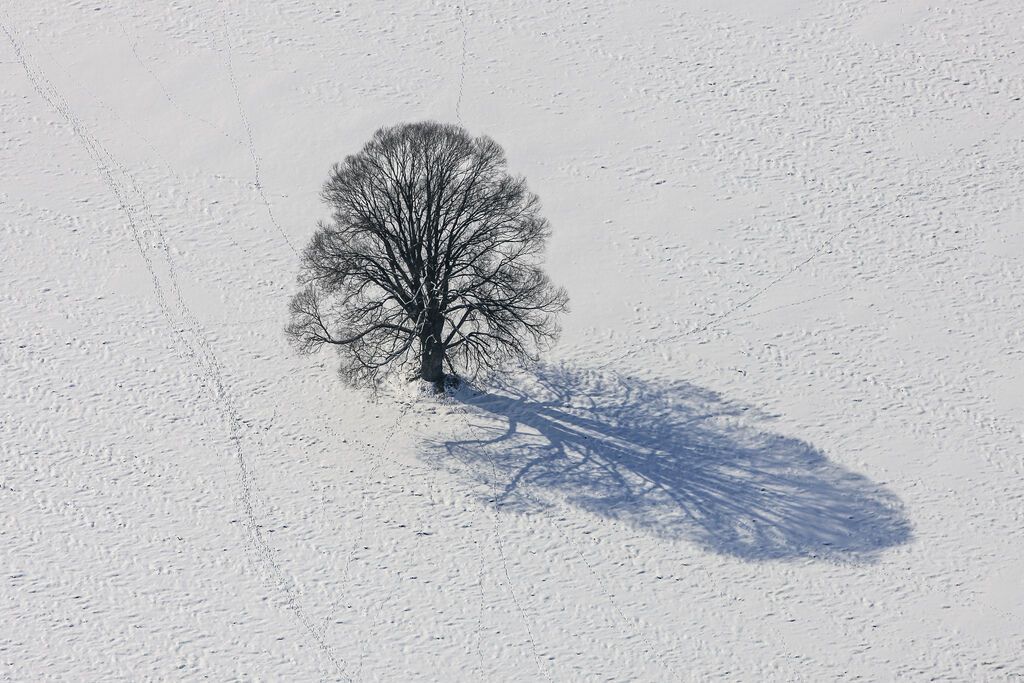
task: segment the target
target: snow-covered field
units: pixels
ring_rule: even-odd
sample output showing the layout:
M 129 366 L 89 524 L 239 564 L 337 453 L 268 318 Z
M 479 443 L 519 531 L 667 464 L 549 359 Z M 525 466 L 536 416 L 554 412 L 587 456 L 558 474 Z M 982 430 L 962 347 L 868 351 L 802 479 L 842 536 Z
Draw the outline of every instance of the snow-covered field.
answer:
M 679 0 L 459 3 L 298 1 L 12 2 L 0 6 L 0 675 L 12 680 L 637 680 L 1020 679 L 1024 674 L 1024 8 L 1018 0 Z M 296 357 L 282 333 L 301 248 L 326 212 L 317 197 L 331 163 L 358 149 L 378 125 L 423 119 L 454 121 L 495 138 L 543 200 L 554 229 L 547 272 L 572 295 L 562 340 L 543 367 L 439 401 L 399 391 L 374 397 L 338 383 L 333 356 Z

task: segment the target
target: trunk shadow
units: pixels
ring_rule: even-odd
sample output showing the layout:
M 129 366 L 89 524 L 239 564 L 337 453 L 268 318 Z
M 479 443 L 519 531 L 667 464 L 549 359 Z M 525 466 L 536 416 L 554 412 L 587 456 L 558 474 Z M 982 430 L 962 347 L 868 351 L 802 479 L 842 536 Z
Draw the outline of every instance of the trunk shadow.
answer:
M 727 400 L 715 392 L 681 381 L 638 380 L 563 366 L 542 366 L 533 377 L 503 383 L 485 393 L 465 385 L 454 397 L 486 422 L 473 437 L 437 443 L 425 455 L 429 461 L 457 460 L 469 474 L 493 488 L 500 508 L 526 513 L 568 502 L 601 517 L 616 519 L 665 538 L 687 540 L 717 553 L 752 560 L 827 558 L 850 562 L 873 561 L 882 550 L 911 541 L 911 525 L 897 496 L 883 486 L 828 460 L 823 453 L 807 442 L 775 434 L 753 425 L 764 420 L 754 409 Z

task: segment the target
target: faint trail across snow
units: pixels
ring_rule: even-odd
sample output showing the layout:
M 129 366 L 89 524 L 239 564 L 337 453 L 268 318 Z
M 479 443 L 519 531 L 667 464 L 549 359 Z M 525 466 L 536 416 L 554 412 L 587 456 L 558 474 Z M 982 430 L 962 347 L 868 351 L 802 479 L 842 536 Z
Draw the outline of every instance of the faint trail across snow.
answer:
M 756 300 L 765 295 L 768 291 L 800 270 L 821 254 L 840 236 L 854 227 L 856 223 L 851 223 L 846 226 L 835 231 L 830 235 L 804 259 L 796 264 L 749 296 L 720 314 L 714 317 L 703 325 L 692 330 L 686 334 L 698 334 L 708 330 L 724 321 L 737 312 L 747 307 Z M 871 218 L 882 209 L 877 209 L 868 217 Z
M 498 491 L 498 471 L 492 455 L 489 459 L 492 470 L 492 477 L 490 482 L 492 493 L 492 504 L 491 508 L 494 519 L 494 539 L 510 596 L 519 613 L 530 642 L 533 656 L 539 672 L 549 681 L 553 680 L 550 668 L 543 665 L 537 647 L 537 643 L 530 622 L 529 616 L 519 600 L 510 573 L 502 539 L 500 511 L 500 497 Z
M 341 585 L 345 586 L 351 579 L 351 566 L 365 533 L 366 519 L 366 513 L 368 505 L 368 492 L 371 478 L 381 466 L 383 460 L 398 462 L 384 456 L 384 452 L 388 447 L 402 421 L 415 404 L 416 399 L 403 406 L 398 415 L 387 431 L 379 446 L 374 449 L 374 461 L 364 476 L 359 489 L 361 493 L 360 511 L 357 528 L 352 537 L 352 543 L 342 573 Z M 339 597 L 332 601 L 331 607 L 328 611 L 328 615 L 334 614 L 337 610 L 340 601 Z M 378 603 L 377 608 L 378 614 L 393 594 L 393 591 Z M 362 657 L 358 665 L 361 672 L 362 666 Z
M 680 340 L 709 330 L 748 306 L 766 294 L 773 288 L 800 270 L 824 252 L 838 238 L 864 221 L 869 220 L 901 198 L 898 196 L 893 202 L 876 208 L 859 222 L 853 222 L 835 230 L 806 257 L 751 294 L 721 313 L 710 317 L 706 322 L 691 329 L 654 340 L 644 339 L 633 344 L 625 351 L 594 366 L 595 369 L 603 369 L 622 360 L 651 345 Z
M 192 113 L 185 109 L 172 94 L 164 82 L 148 64 L 144 61 L 137 48 L 137 41 L 130 35 L 122 22 L 117 18 L 118 24 L 130 47 L 132 53 L 139 66 L 145 70 L 157 85 L 169 104 L 188 119 L 198 121 L 219 134 L 229 139 L 236 144 L 243 145 L 246 144 L 216 124 L 203 117 Z
M 461 113 L 461 105 L 463 97 L 467 60 L 467 47 L 468 31 L 465 19 L 466 9 L 464 2 L 460 2 L 459 6 L 459 20 L 461 27 L 462 40 L 461 45 L 461 59 L 458 92 L 455 108 L 456 118 L 459 125 L 463 124 Z
M 167 256 L 168 252 L 166 239 L 149 208 L 148 202 L 131 174 L 91 133 L 53 84 L 32 61 L 8 24 L 0 21 L 0 28 L 7 37 L 32 87 L 72 128 L 126 217 L 129 233 L 150 275 L 161 313 L 184 353 L 204 379 L 212 401 L 227 425 L 239 468 L 242 504 L 249 533 L 255 549 L 284 595 L 287 605 L 344 679 L 349 679 L 342 662 L 304 611 L 256 520 L 253 470 L 245 453 L 241 418 L 223 379 L 222 368 L 200 324 L 183 299 L 172 263 L 168 257 L 164 265 L 177 308 L 186 329 L 181 329 L 168 302 L 158 269 L 143 238 L 142 225 L 158 240 L 159 252 Z
M 501 537 L 499 504 L 495 487 L 494 506 L 492 512 L 494 516 L 494 539 L 510 596 L 520 615 L 530 641 L 532 653 L 539 670 L 548 681 L 553 680 L 550 669 L 542 664 L 537 648 L 537 644 L 529 618 L 518 598 L 511 576 Z M 463 125 L 461 107 L 464 94 L 467 61 L 468 29 L 466 21 L 466 5 L 461 1 L 458 6 L 458 16 L 461 29 L 461 52 L 458 91 L 455 108 L 456 118 L 459 125 Z M 476 648 L 480 656 L 481 667 L 483 662 L 480 637 L 483 615 L 483 600 L 482 583 L 485 565 L 483 551 L 480 549 L 481 568 L 478 580 L 481 593 L 481 603 L 478 618 L 478 631 Z M 496 487 L 496 482 L 492 485 Z
M 254 169 L 254 185 L 266 209 L 271 223 L 293 253 L 297 255 L 298 251 L 277 220 L 263 186 L 261 178 L 261 162 L 255 146 L 251 124 L 243 106 L 233 63 L 233 51 L 227 16 L 222 3 L 220 6 L 224 32 L 224 40 L 226 60 L 229 77 L 235 97 L 240 117 L 247 136 L 248 146 Z

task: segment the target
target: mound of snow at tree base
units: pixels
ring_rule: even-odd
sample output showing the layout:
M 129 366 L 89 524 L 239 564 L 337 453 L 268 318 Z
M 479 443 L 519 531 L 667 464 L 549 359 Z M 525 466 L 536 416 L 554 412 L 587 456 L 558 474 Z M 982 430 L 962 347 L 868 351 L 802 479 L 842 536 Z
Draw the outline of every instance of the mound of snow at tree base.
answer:
M 1024 606 L 1019 535 L 1024 512 L 1021 209 L 1024 57 L 1017 48 L 1018 3 L 730 2 L 441 5 L 415 2 L 394 10 L 368 5 L 212 3 L 181 5 L 19 3 L 0 11 L 0 188 L 2 339 L 0 671 L 11 680 L 239 679 L 344 680 L 1012 679 L 1023 671 Z M 357 150 L 379 125 L 427 119 L 454 121 L 495 138 L 541 198 L 554 230 L 545 269 L 572 296 L 561 343 L 542 366 L 500 381 L 472 382 L 442 401 L 419 396 L 412 385 L 374 397 L 339 384 L 333 357 L 296 358 L 282 335 L 300 251 L 325 212 L 317 195 L 332 163 Z

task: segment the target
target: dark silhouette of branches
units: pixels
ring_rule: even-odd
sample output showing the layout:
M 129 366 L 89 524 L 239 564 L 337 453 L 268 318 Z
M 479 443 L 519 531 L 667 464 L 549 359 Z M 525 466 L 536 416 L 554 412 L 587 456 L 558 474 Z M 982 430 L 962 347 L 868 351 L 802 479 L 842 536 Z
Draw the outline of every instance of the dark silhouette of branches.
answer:
M 301 352 L 315 352 L 327 343 L 341 349 L 343 375 L 353 382 L 375 381 L 381 375 L 402 368 L 414 368 L 414 375 L 442 389 L 446 368 L 473 374 L 497 369 L 506 362 L 535 360 L 539 351 L 558 337 L 555 315 L 566 308 L 566 292 L 552 285 L 539 266 L 550 224 L 540 216 L 539 199 L 528 190 L 524 178 L 508 175 L 503 149 L 487 136 L 472 137 L 459 126 L 427 122 L 381 128 L 359 153 L 334 166 L 321 195 L 332 209 L 331 222 L 322 222 L 302 256 L 301 290 L 292 298 L 289 334 Z

